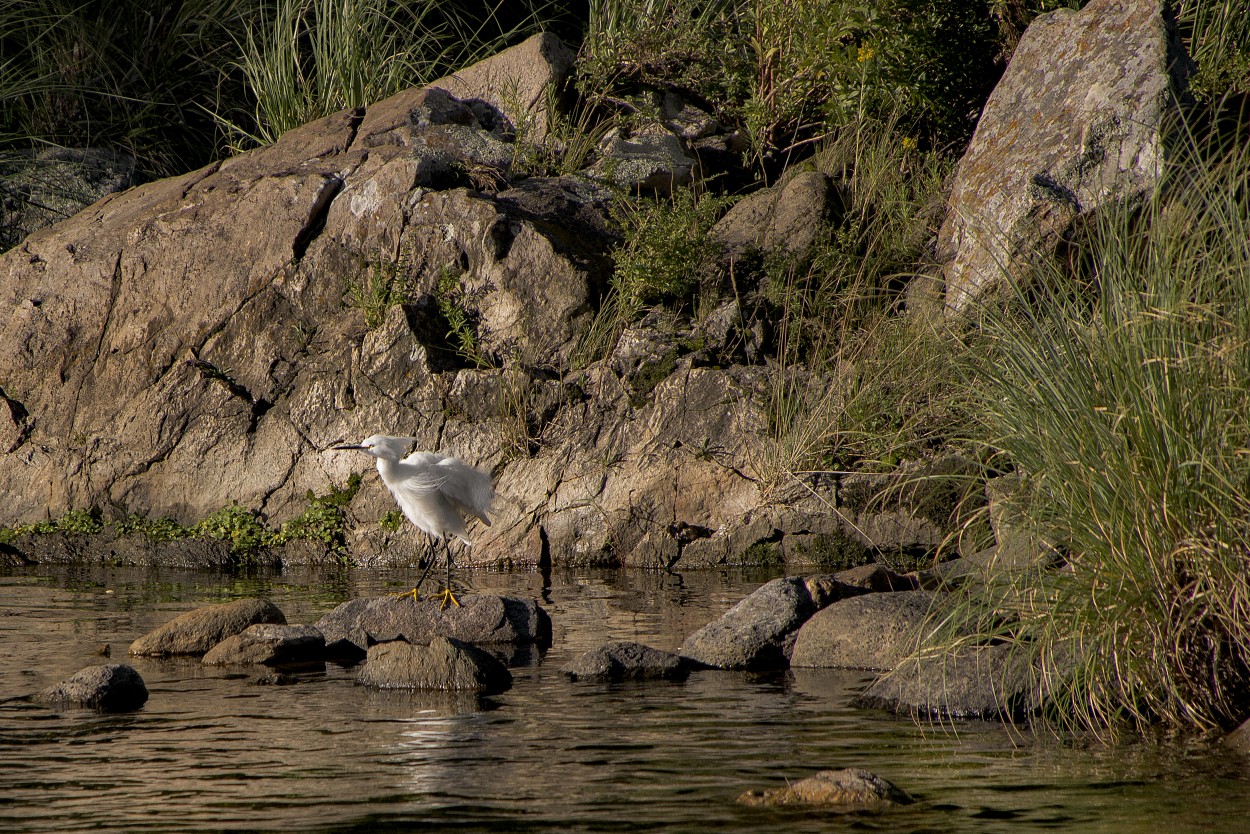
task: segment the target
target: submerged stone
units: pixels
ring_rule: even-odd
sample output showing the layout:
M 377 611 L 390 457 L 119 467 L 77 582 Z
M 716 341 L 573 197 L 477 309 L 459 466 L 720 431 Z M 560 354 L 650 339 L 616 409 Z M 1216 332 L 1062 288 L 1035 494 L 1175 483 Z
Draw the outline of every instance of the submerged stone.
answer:
M 618 641 L 608 643 L 586 652 L 564 666 L 561 670 L 562 674 L 574 681 L 591 682 L 612 682 L 649 679 L 684 680 L 691 671 L 688 662 L 679 655 L 655 649 L 635 642 Z
M 204 655 L 202 662 L 211 665 L 238 664 L 262 664 L 271 666 L 292 665 L 322 661 L 325 653 L 325 641 L 320 631 L 313 626 L 305 625 L 255 624 L 238 634 L 230 636 L 215 646 Z
M 914 801 L 907 793 L 882 777 L 862 769 L 849 768 L 840 770 L 826 770 L 781 788 L 746 792 L 738 797 L 738 803 L 751 806 L 814 805 L 834 807 L 845 810 L 876 809 L 892 806 L 909 804 Z
M 319 620 L 315 625 L 325 638 L 328 655 L 360 658 L 373 643 L 403 640 L 413 643 L 425 643 L 435 637 L 449 637 L 472 645 L 536 645 L 544 648 L 551 643 L 551 622 L 546 612 L 533 600 L 493 595 L 473 594 L 459 598 L 461 605 L 443 608 L 437 600 L 429 599 L 415 600 L 388 596 L 355 599 L 342 604 Z

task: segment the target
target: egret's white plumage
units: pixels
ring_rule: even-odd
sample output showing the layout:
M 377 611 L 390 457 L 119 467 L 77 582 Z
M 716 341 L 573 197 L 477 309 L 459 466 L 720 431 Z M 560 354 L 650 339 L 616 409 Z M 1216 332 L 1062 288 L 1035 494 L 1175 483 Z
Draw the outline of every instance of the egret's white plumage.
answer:
M 404 514 L 413 525 L 447 545 L 448 536 L 455 536 L 467 545 L 471 544 L 465 525 L 467 517 L 475 517 L 488 526 L 494 491 L 489 475 L 452 456 L 419 451 L 406 455 L 416 438 L 374 435 L 355 445 L 336 446 L 331 448 L 360 450 L 376 458 L 379 474 Z M 448 582 L 450 586 L 451 553 L 447 549 Z

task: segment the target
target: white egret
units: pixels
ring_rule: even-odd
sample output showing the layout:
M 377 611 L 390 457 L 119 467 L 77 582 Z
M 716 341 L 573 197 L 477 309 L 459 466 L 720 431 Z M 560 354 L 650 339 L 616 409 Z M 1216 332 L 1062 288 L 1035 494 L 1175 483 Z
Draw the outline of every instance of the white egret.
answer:
M 454 457 L 430 452 L 408 452 L 416 438 L 373 435 L 354 445 L 331 446 L 334 450 L 359 450 L 375 457 L 381 478 L 404 514 L 413 525 L 441 542 L 446 552 L 446 582 L 444 591 L 434 596 L 441 598 L 444 609 L 450 602 L 459 607 L 451 586 L 452 558 L 448 536 L 455 536 L 467 545 L 471 545 L 465 525 L 466 517 L 474 516 L 488 526 L 491 522 L 488 516 L 495 495 L 490 476 Z M 415 602 L 420 587 L 433 563 L 432 559 L 411 591 Z

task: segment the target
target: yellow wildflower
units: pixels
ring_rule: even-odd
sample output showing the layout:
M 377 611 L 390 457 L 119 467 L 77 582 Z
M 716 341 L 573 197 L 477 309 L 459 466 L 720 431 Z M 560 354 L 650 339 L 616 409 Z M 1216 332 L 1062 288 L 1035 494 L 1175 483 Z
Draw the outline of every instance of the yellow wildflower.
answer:
M 860 46 L 858 49 L 857 60 L 860 64 L 871 60 L 874 58 L 875 54 L 874 50 L 869 46 Z

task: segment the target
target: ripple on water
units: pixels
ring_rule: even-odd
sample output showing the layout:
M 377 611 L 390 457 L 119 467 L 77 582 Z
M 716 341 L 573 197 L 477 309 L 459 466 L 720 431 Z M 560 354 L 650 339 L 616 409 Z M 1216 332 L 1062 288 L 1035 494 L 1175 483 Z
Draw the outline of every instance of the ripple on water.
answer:
M 395 830 L 450 826 L 464 831 L 838 831 L 1079 831 L 1239 830 L 1250 811 L 1244 765 L 1216 752 L 1142 747 L 1116 751 L 1074 750 L 1011 735 L 996 725 L 963 723 L 945 731 L 853 709 L 849 701 L 866 680 L 861 673 L 801 669 L 785 674 L 697 673 L 684 683 L 570 684 L 557 671 L 567 660 L 607 639 L 634 639 L 669 651 L 768 577 L 567 572 L 545 581 L 537 574 L 471 574 L 477 588 L 537 596 L 553 616 L 555 641 L 545 656 L 514 668 L 514 688 L 493 699 L 369 690 L 354 686 L 352 671 L 332 664 L 290 686 L 256 686 L 251 677 L 182 660 L 132 659 L 152 693 L 146 707 L 131 715 L 105 716 L 32 704 L 21 698 L 98 662 L 98 645 L 109 642 L 117 659 L 136 636 L 194 606 L 252 595 L 270 595 L 294 622 L 310 622 L 346 598 L 398 589 L 410 578 L 402 573 L 337 572 L 248 577 L 76 566 L 56 569 L 10 569 L 0 577 L 0 831 Z M 824 767 L 864 767 L 892 780 L 919 798 L 917 805 L 880 815 L 743 808 L 732 800 L 746 789 L 778 786 Z

